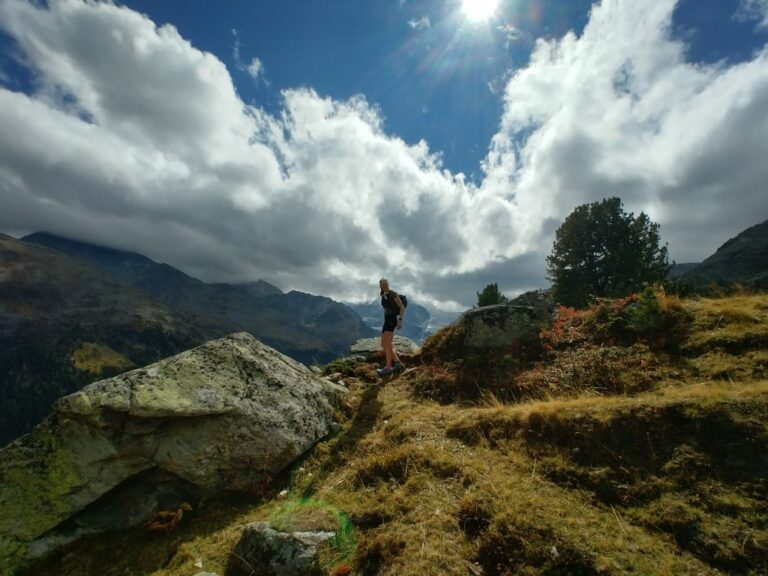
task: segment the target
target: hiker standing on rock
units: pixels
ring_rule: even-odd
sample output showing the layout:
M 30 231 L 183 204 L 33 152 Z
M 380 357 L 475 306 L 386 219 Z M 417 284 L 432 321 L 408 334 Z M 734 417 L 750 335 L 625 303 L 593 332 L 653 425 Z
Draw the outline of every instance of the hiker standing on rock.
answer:
M 398 294 L 389 288 L 389 282 L 386 278 L 382 278 L 379 283 L 380 287 L 381 303 L 384 309 L 384 323 L 382 329 L 381 344 L 386 357 L 386 367 L 378 370 L 377 373 L 381 376 L 386 376 L 396 372 L 402 371 L 404 367 L 396 353 L 393 347 L 394 331 L 402 329 L 402 324 L 405 308 Z

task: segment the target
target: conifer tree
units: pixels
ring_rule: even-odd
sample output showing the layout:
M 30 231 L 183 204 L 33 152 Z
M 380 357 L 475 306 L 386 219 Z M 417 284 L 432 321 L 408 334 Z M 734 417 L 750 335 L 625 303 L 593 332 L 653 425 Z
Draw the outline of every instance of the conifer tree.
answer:
M 499 292 L 497 283 L 493 283 L 487 285 L 482 291 L 477 293 L 478 301 L 477 306 L 480 307 L 504 303 L 508 302 L 508 298 Z
M 621 297 L 640 290 L 645 285 L 666 279 L 669 270 L 667 246 L 660 247 L 659 225 L 652 222 L 642 211 L 638 216 L 624 212 L 620 198 L 612 197 L 599 202 L 577 206 L 556 232 L 551 255 L 547 257 L 548 273 L 555 299 L 563 305 L 578 307 L 586 305 L 591 297 L 600 296 Z

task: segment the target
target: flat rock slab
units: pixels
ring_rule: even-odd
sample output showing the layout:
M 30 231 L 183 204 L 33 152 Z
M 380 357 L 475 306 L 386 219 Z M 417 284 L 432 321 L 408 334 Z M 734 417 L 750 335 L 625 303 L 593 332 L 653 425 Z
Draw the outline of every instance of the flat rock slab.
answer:
M 357 340 L 350 348 L 350 354 L 360 354 L 368 357 L 382 352 L 381 341 L 380 337 Z M 397 354 L 410 355 L 419 353 L 420 349 L 419 345 L 411 339 L 399 335 L 395 335 L 393 341 L 393 347 Z

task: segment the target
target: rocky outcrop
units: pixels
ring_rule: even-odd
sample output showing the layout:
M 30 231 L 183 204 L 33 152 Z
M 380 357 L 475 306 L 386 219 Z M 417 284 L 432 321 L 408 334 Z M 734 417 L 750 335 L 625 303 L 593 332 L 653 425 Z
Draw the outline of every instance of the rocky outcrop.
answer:
M 527 293 L 505 304 L 478 308 L 467 311 L 459 321 L 464 329 L 463 345 L 469 349 L 482 350 L 503 348 L 513 343 L 536 337 L 543 326 L 551 322 L 555 309 L 554 301 L 545 290 Z
M 361 339 L 354 343 L 350 348 L 350 353 L 354 355 L 362 355 L 369 358 L 382 352 L 381 343 L 381 338 L 368 338 Z M 416 354 L 420 351 L 419 345 L 411 339 L 399 335 L 395 335 L 393 341 L 393 347 L 397 354 L 409 355 Z
M 543 327 L 551 324 L 556 307 L 555 303 L 548 291 L 531 291 L 507 303 L 470 309 L 466 312 L 453 324 L 436 333 L 425 345 L 424 353 L 426 358 L 437 358 L 448 359 L 467 354 L 477 353 L 481 354 L 507 348 L 517 343 L 523 343 L 536 338 Z
M 257 487 L 306 451 L 331 430 L 334 406 L 344 389 L 320 378 L 301 364 L 264 345 L 245 332 L 217 340 L 149 366 L 90 385 L 76 393 L 61 399 L 50 416 L 30 433 L 0 451 L 0 573 L 7 573 L 28 559 L 41 556 L 62 544 L 88 533 L 140 524 L 159 508 L 169 509 L 204 495 L 221 491 L 245 491 Z

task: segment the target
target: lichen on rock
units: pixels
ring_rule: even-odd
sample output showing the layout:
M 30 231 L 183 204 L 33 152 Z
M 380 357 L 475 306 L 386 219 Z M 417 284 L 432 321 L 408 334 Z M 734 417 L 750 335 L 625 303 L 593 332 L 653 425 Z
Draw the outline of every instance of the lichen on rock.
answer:
M 109 522 L 98 516 L 98 510 L 109 508 L 110 498 L 137 490 L 149 471 L 162 472 L 165 484 L 174 483 L 201 494 L 251 489 L 284 468 L 331 431 L 335 406 L 344 389 L 317 376 L 301 364 L 260 343 L 248 334 L 240 332 L 148 366 L 88 386 L 79 392 L 61 399 L 50 416 L 29 434 L 0 450 L 0 545 L 9 551 L 0 563 L 0 571 L 8 571 L 25 558 L 44 554 L 64 540 L 56 530 L 79 534 L 109 527 Z

